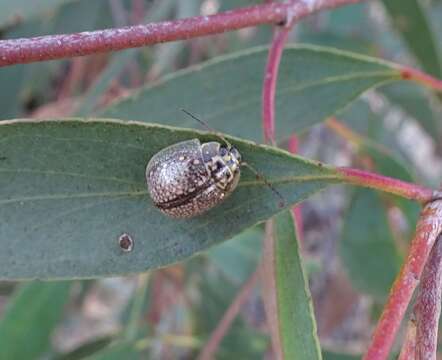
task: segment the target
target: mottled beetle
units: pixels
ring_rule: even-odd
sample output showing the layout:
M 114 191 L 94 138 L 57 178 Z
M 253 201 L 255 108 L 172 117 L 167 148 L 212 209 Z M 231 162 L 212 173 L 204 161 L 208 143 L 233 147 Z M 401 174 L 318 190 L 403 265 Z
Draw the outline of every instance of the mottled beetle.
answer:
M 188 218 L 200 215 L 223 201 L 235 190 L 240 178 L 240 166 L 244 165 L 251 169 L 257 177 L 263 180 L 278 196 L 282 198 L 280 194 L 261 176 L 250 166 L 242 161 L 241 155 L 237 149 L 233 146 L 222 136 L 218 134 L 225 143 L 225 145 L 215 141 L 202 143 L 197 139 L 188 140 L 170 146 L 156 153 L 150 160 L 146 168 L 146 179 L 150 195 L 155 205 L 164 213 L 175 218 Z M 186 111 L 185 112 L 199 122 L 208 127 L 205 123 Z

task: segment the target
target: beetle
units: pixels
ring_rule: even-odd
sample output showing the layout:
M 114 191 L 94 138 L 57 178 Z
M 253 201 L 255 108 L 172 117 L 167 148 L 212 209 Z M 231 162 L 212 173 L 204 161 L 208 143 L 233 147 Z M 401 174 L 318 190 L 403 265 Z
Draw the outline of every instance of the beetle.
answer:
M 236 188 L 240 179 L 240 166 L 246 166 L 255 174 L 256 178 L 264 182 L 281 200 L 279 204 L 281 208 L 285 206 L 284 198 L 271 184 L 250 165 L 242 160 L 240 152 L 222 135 L 214 131 L 204 122 L 186 110 L 181 110 L 219 136 L 224 142 L 211 141 L 202 144 L 198 139 L 187 140 L 162 149 L 151 158 L 146 168 L 146 180 L 149 193 L 156 207 L 160 209 L 163 213 L 174 218 L 190 218 L 202 214 L 225 200 Z
M 146 177 L 149 193 L 156 207 L 169 216 L 176 218 L 189 218 L 202 214 L 225 200 L 237 187 L 240 177 L 241 155 L 237 149 L 228 143 L 225 145 L 215 141 L 202 143 L 197 139 L 192 139 L 174 144 L 156 153 L 150 160 L 146 168 Z

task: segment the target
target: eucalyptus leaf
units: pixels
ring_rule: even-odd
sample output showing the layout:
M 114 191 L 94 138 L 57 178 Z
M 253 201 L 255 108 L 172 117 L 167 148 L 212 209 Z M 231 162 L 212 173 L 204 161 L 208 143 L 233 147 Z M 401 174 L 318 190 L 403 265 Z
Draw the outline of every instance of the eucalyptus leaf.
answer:
M 402 36 L 411 51 L 426 71 L 435 76 L 442 77 L 442 64 L 440 54 L 440 50 L 437 43 L 435 42 L 433 29 L 431 27 L 426 13 L 422 6 L 420 1 L 416 0 L 383 0 L 385 7 L 393 21 L 393 24 Z
M 32 121 L 21 120 L 0 123 L 0 216 L 2 220 L 0 227 L 0 279 L 22 279 L 87 278 L 135 273 L 171 264 L 229 238 L 281 211 L 280 200 L 270 188 L 256 178 L 250 170 L 243 168 L 241 182 L 229 199 L 204 215 L 186 220 L 178 220 L 167 217 L 154 207 L 148 195 L 145 180 L 145 167 L 151 157 L 166 146 L 196 137 L 202 140 L 220 140 L 216 135 L 143 123 L 102 120 L 59 119 L 50 121 Z M 240 151 L 244 159 L 266 177 L 283 196 L 287 207 L 306 198 L 331 183 L 339 182 L 340 176 L 334 168 L 293 156 L 284 151 L 236 139 L 230 139 Z M 134 250 L 126 253 L 119 248 L 118 239 L 123 232 L 129 234 L 134 242 Z
M 213 265 L 225 274 L 228 279 L 237 284 L 244 283 L 256 268 L 261 257 L 263 233 L 262 225 L 247 230 L 228 241 L 218 246 L 214 247 L 208 251 L 207 255 Z
M 207 268 L 198 268 L 194 270 L 198 275 L 192 274 L 199 277 L 199 290 L 202 301 L 198 301 L 193 308 L 194 312 L 191 316 L 195 327 L 193 335 L 202 341 L 200 347 L 207 342 L 209 337 L 218 326 L 223 317 L 231 307 L 234 300 L 240 290 L 240 286 L 233 283 L 220 271 L 208 271 Z M 221 341 L 214 357 L 218 360 L 243 359 L 262 359 L 267 348 L 269 348 L 269 340 L 267 334 L 264 334 L 256 328 L 264 321 L 262 310 L 259 305 L 255 305 L 259 309 L 252 310 L 256 301 L 255 296 L 251 294 L 250 299 L 250 305 L 244 303 L 244 316 L 237 316 L 232 322 L 228 330 L 223 337 Z M 250 312 L 254 313 L 253 327 L 246 319 L 250 319 Z M 189 358 L 197 358 L 196 353 L 195 356 Z
M 381 300 L 385 299 L 400 268 L 401 262 L 401 257 L 390 227 L 388 221 L 386 210 L 379 195 L 369 189 L 357 189 L 354 193 L 346 215 L 341 242 L 339 243 L 340 255 L 349 277 L 355 287 L 359 290 L 374 296 Z
M 260 47 L 226 56 L 221 56 L 202 65 L 198 65 L 165 77 L 163 81 L 156 85 L 143 88 L 127 98 L 105 109 L 100 116 L 139 121 L 153 121 L 167 125 L 178 125 L 188 127 L 198 127 L 197 122 L 180 112 L 181 107 L 199 115 L 214 129 L 237 136 L 258 141 L 262 140 L 261 119 L 261 96 L 264 70 L 268 49 Z M 286 47 L 280 68 L 276 101 L 277 133 L 280 138 L 286 136 L 293 131 L 301 131 L 340 111 L 366 90 L 379 85 L 399 79 L 399 73 L 392 64 L 356 54 L 323 47 L 298 45 Z
M 277 319 L 281 342 L 281 351 L 285 359 L 307 360 L 322 359 L 311 297 L 306 274 L 302 263 L 296 231 L 291 212 L 287 211 L 275 217 L 273 227 L 273 241 L 274 253 L 277 311 Z
M 0 321 L 0 359 L 8 360 L 13 359 L 28 360 L 34 360 L 50 349 L 50 340 L 52 332 L 57 324 L 63 312 L 64 306 L 68 299 L 71 282 L 55 282 L 43 283 L 33 282 L 35 283 L 24 284 L 10 300 Z

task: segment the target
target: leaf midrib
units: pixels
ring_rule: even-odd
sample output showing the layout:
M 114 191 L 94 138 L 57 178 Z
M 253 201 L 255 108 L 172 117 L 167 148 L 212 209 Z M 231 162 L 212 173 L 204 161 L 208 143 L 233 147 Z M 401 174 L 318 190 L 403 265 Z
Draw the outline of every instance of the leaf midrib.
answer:
M 146 196 L 148 193 L 147 189 L 142 191 L 111 192 L 94 192 L 88 193 L 66 194 L 56 194 L 36 196 L 22 197 L 0 200 L 0 205 L 37 201 L 74 199 L 98 197 L 119 197 L 123 198 L 130 197 Z M 290 176 L 267 180 L 274 184 L 285 184 L 299 182 L 305 182 L 323 180 L 338 181 L 342 178 L 337 174 L 325 174 L 323 175 Z M 239 183 L 238 187 L 267 186 L 263 181 L 254 181 L 244 181 Z

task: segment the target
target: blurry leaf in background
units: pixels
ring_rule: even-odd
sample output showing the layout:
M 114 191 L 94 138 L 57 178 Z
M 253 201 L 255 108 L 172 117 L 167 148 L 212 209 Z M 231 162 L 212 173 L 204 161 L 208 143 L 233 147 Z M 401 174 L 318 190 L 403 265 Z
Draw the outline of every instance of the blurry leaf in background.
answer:
M 0 83 L 2 87 L 8 89 L 8 91 L 2 91 L 2 95 L 0 97 L 0 115 L 2 120 L 12 118 L 17 116 L 22 112 L 20 111 L 21 105 L 21 101 L 20 93 L 22 80 L 23 68 L 16 66 L 0 69 Z
M 200 338 L 204 344 L 218 324 L 234 298 L 238 291 L 238 286 L 234 284 L 219 270 L 215 271 L 210 271 L 200 274 L 201 278 L 199 287 L 200 295 L 200 300 L 192 309 L 194 314 L 195 324 L 194 334 Z M 228 331 L 223 338 L 219 348 L 216 353 L 216 359 L 224 360 L 233 359 L 258 359 L 263 358 L 265 352 L 269 345 L 268 335 L 254 328 L 263 324 L 248 324 L 247 317 L 239 315 L 233 322 Z M 260 303 L 253 302 L 253 297 L 251 297 L 250 302 L 243 307 L 245 313 L 254 313 L 255 321 L 260 318 L 262 323 L 264 323 L 264 311 Z
M 437 145 L 441 146 L 440 141 L 442 134 L 442 122 L 441 124 L 442 113 L 441 108 L 431 102 L 431 96 L 426 89 L 423 89 L 411 83 L 402 83 L 398 84 L 393 84 L 383 87 L 380 91 L 393 105 L 398 106 L 405 112 L 414 118 L 419 123 L 429 136 L 431 136 Z
M 416 180 L 411 165 L 396 152 L 391 150 L 384 145 L 350 130 L 338 121 L 334 120 L 330 120 L 328 124 L 332 129 L 351 142 L 356 145 L 359 157 L 363 159 L 371 169 L 382 175 L 402 180 L 408 182 L 415 182 Z M 390 203 L 394 204 L 400 208 L 408 223 L 408 230 L 411 232 L 406 236 L 405 240 L 409 240 L 414 232 L 415 225 L 420 211 L 420 206 L 415 202 L 399 197 L 384 195 L 384 197 L 388 197 Z M 371 136 L 375 139 L 386 132 L 379 124 L 371 124 L 371 128 L 376 129 L 378 133 L 372 133 Z M 364 106 L 359 105 L 354 108 L 360 111 L 364 111 Z M 351 117 L 349 123 L 353 123 L 355 118 Z M 368 111 L 368 116 L 376 116 Z M 371 121 L 378 121 L 379 119 L 372 118 Z
M 65 3 L 76 1 L 77 0 L 41 0 L 37 1 L 21 0 L 3 0 L 0 4 L 0 28 L 13 24 L 19 21 L 22 22 L 33 16 L 42 15 L 46 12 L 53 11 L 56 7 L 61 5 Z
M 154 78 L 158 77 L 161 74 L 174 70 L 174 64 L 177 63 L 178 56 L 188 44 L 182 41 L 172 42 L 163 44 L 158 47 L 154 54 L 154 57 L 152 65 L 149 69 L 149 75 Z M 199 12 L 201 4 L 201 0 L 189 0 L 185 1 L 176 1 L 176 18 L 179 19 L 186 18 L 199 15 Z
M 220 140 L 215 134 L 206 135 L 193 131 L 150 124 L 103 120 L 58 120 L 51 121 L 19 121 L 0 125 L 0 152 L 2 167 L 0 179 L 0 216 L 3 222 L 0 232 L 0 279 L 42 278 L 46 279 L 111 276 L 143 271 L 176 262 L 229 238 L 281 211 L 279 200 L 268 186 L 257 180 L 253 173 L 244 168 L 239 186 L 228 200 L 201 216 L 186 220 L 178 220 L 167 217 L 154 207 L 148 195 L 145 180 L 145 166 L 154 154 L 172 144 L 197 137 L 203 140 Z M 271 182 L 283 196 L 287 206 L 300 201 L 328 185 L 339 181 L 340 177 L 333 168 L 305 160 L 278 149 L 254 144 L 236 139 L 231 139 L 244 158 Z M 131 252 L 123 252 L 118 245 L 118 238 L 124 232 L 133 238 L 135 249 Z
M 390 154 L 399 161 L 403 163 L 410 173 L 416 174 L 415 166 L 407 156 L 399 143 L 398 134 L 396 133 L 386 125 L 386 116 L 385 109 L 377 110 L 373 110 L 373 105 L 370 100 L 367 101 L 360 99 L 353 103 L 340 115 L 338 119 L 343 122 L 349 127 L 367 139 L 371 140 L 373 145 L 377 146 L 377 143 L 385 152 L 386 148 Z
M 145 330 L 146 324 L 143 316 L 146 312 L 147 309 L 150 304 L 149 301 L 150 299 L 148 295 L 149 284 L 149 280 L 150 274 L 146 273 L 144 274 L 140 274 L 137 278 L 137 287 L 135 292 L 130 301 L 127 314 L 127 319 L 123 322 L 125 322 L 125 338 L 129 341 L 135 341 L 139 337 L 141 332 Z
M 50 282 L 46 283 L 36 282 L 22 285 L 14 296 L 10 299 L 6 309 L 0 320 L 0 360 L 34 360 L 50 349 L 50 340 L 52 332 L 62 316 L 65 305 L 69 297 L 71 282 Z
M 53 88 L 53 82 L 62 65 L 68 62 L 65 60 L 37 63 L 0 68 L 0 81 L 3 89 L 9 89 L 2 92 L 0 99 L 0 120 L 22 116 L 25 111 L 26 102 L 33 101 L 37 104 L 48 101 L 55 96 L 56 89 Z M 107 1 L 101 0 L 93 1 L 85 0 L 57 1 L 53 0 L 52 3 L 64 4 L 63 6 L 55 7 L 51 13 L 37 13 L 27 21 L 17 25 L 5 32 L 4 37 L 9 39 L 14 38 L 29 37 L 48 34 L 67 33 L 96 29 L 99 19 L 105 18 Z M 38 2 L 32 0 L 32 4 Z M 108 26 L 112 23 L 107 21 Z
M 263 70 L 267 55 L 267 49 L 259 48 L 227 56 L 220 57 L 204 64 L 181 71 L 167 77 L 158 85 L 146 87 L 126 99 L 111 106 L 102 112 L 100 116 L 148 122 L 153 121 L 168 125 L 178 125 L 188 127 L 199 127 L 195 121 L 178 110 L 183 108 L 197 114 L 216 130 L 260 142 L 262 138 L 260 106 Z M 277 132 L 280 136 L 285 136 L 292 131 L 302 131 L 343 109 L 363 92 L 375 86 L 398 79 L 399 73 L 390 64 L 353 54 L 332 49 L 305 45 L 289 46 L 285 51 L 280 70 L 276 104 L 278 113 Z
M 415 180 L 410 171 L 401 161 L 395 158 L 393 154 L 386 149 L 374 143 L 365 143 L 361 148 L 361 153 L 368 155 L 373 162 L 375 171 L 383 175 L 403 180 L 409 182 L 414 182 Z M 415 226 L 421 209 L 421 207 L 418 203 L 403 198 L 391 196 L 387 196 L 393 204 L 399 207 L 405 217 L 408 224 L 408 233 L 404 240 L 409 241 L 414 233 Z
M 421 4 L 418 0 L 382 0 L 392 20 L 394 26 L 402 36 L 413 54 L 423 67 L 425 71 L 440 78 L 442 77 L 442 66 L 440 49 L 435 41 L 435 35 L 432 30 L 426 14 Z
M 283 358 L 304 360 L 322 359 L 321 354 L 311 296 L 305 271 L 303 267 L 294 222 L 290 210 L 276 216 L 272 221 L 271 225 L 267 222 L 266 226 L 271 226 L 271 231 L 267 235 L 266 243 L 264 247 L 264 262 L 263 271 L 265 279 L 263 291 L 269 327 L 272 335 L 274 351 Z
M 76 110 L 76 116 L 88 116 L 94 110 L 105 91 L 107 90 L 112 82 L 118 80 L 122 72 L 131 62 L 135 61 L 136 57 L 144 48 L 139 49 L 130 49 L 118 52 L 113 55 L 103 71 L 98 76 L 88 90 L 84 94 L 80 103 Z M 167 16 L 171 11 L 176 0 L 164 0 L 150 11 L 146 17 L 144 23 L 159 21 Z
M 258 1 L 256 0 L 221 0 L 219 6 L 218 12 L 231 10 L 237 8 L 242 7 L 246 7 L 256 5 Z
M 442 49 L 442 24 L 440 20 L 442 16 L 442 1 L 438 0 L 431 2 L 431 7 L 429 12 L 430 20 L 431 18 L 432 27 L 435 30 L 436 40 L 438 44 L 440 49 Z
M 342 238 L 339 244 L 340 255 L 348 276 L 356 288 L 381 300 L 386 297 L 393 281 L 399 270 L 402 260 L 389 224 L 386 210 L 380 195 L 370 189 L 356 189 L 353 194 L 345 219 L 345 223 L 342 232 Z
M 373 24 L 367 16 L 369 9 L 369 4 L 361 3 L 338 8 L 334 10 L 317 14 L 312 17 L 306 18 L 297 25 L 296 35 L 296 39 L 300 42 L 332 47 L 364 54 L 376 55 L 373 29 Z
M 425 182 L 417 176 L 416 165 L 406 156 L 398 143 L 397 134 L 384 126 L 384 121 L 383 114 L 376 114 L 371 110 L 369 105 L 361 101 L 356 101 L 345 113 L 343 117 L 345 124 L 357 129 L 358 133 L 363 133 L 366 137 L 357 138 L 359 155 L 367 156 L 373 170 L 383 175 L 403 180 L 409 182 Z M 387 196 L 390 205 L 395 205 L 400 209 L 407 222 L 407 230 L 402 234 L 405 242 L 409 240 L 414 233 L 415 226 L 420 212 L 420 206 L 415 202 L 403 198 L 391 196 Z M 420 90 L 412 84 L 402 83 L 405 89 L 411 88 L 417 91 Z M 419 113 L 431 115 L 431 112 L 426 112 L 422 109 L 414 109 Z M 426 99 L 417 97 L 413 100 L 418 103 Z M 358 137 L 361 135 L 357 134 L 354 136 Z M 409 107 L 405 103 L 404 107 Z
M 256 268 L 261 257 L 262 239 L 264 235 L 261 225 L 247 230 L 228 241 L 218 246 L 211 248 L 207 253 L 207 255 L 213 265 L 214 265 L 228 277 L 234 283 L 239 284 L 244 283 Z

